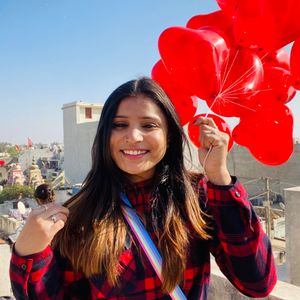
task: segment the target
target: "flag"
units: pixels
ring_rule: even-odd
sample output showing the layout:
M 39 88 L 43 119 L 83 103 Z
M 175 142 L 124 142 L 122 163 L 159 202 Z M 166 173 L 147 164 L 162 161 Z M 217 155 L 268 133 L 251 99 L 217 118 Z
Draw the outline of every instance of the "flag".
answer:
M 30 148 L 34 145 L 33 144 L 32 140 L 28 137 L 27 140 L 27 147 Z

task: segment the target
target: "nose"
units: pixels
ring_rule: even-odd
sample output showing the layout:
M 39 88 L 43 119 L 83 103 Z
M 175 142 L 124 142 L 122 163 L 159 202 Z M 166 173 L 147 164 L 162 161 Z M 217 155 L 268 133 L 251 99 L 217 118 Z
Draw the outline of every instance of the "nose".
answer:
M 143 141 L 143 135 L 141 131 L 137 128 L 128 128 L 128 130 L 126 136 L 126 141 L 129 142 L 134 143 Z

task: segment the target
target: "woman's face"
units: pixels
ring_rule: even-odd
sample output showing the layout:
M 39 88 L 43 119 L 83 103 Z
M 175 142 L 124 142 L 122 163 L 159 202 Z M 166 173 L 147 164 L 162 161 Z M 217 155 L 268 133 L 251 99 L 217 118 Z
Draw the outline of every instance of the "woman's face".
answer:
M 165 154 L 167 149 L 167 141 L 168 131 L 166 118 L 160 108 L 155 104 L 153 100 L 143 95 L 139 95 L 135 97 L 126 97 L 120 103 L 113 121 L 113 126 L 110 141 L 110 146 L 112 158 L 116 164 L 128 177 L 131 182 L 136 182 L 152 178 L 154 174 L 156 165 L 161 161 Z

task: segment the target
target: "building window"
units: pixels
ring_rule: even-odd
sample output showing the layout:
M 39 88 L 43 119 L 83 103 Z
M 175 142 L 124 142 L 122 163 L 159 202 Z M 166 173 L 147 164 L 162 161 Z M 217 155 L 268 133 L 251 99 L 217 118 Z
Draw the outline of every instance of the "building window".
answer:
M 85 118 L 88 119 L 92 119 L 92 108 L 90 107 L 86 107 L 85 110 Z

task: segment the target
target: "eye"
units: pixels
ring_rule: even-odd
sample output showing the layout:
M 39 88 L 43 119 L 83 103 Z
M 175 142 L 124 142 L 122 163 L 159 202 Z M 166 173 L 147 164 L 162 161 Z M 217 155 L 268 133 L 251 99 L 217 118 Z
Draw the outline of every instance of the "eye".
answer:
M 148 129 L 155 128 L 158 126 L 156 124 L 152 123 L 148 123 L 146 124 L 145 124 L 141 127 Z
M 122 128 L 127 127 L 127 123 L 121 122 L 114 122 L 112 127 L 115 128 Z

